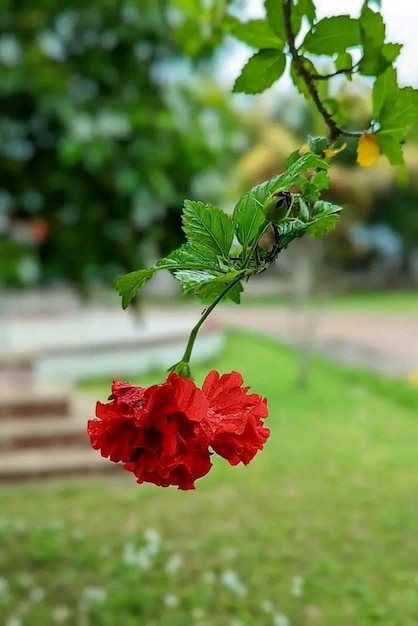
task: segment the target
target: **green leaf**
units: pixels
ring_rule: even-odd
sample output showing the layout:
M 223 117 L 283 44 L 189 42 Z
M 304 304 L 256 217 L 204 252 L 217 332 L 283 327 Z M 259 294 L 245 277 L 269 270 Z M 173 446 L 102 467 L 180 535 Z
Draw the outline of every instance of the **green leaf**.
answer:
M 284 249 L 296 238 L 303 236 L 307 230 L 309 223 L 306 223 L 300 219 L 294 219 L 289 221 L 280 223 L 277 227 L 278 244 L 280 249 Z
M 272 85 L 275 81 L 279 79 L 283 73 L 286 65 L 286 57 L 282 51 L 275 49 L 265 49 L 258 52 L 251 57 L 236 80 L 233 89 L 234 92 L 241 92 L 251 94 L 261 93 Z
M 403 163 L 401 144 L 411 126 L 418 122 L 418 91 L 410 87 L 398 88 L 396 70 L 390 66 L 386 71 L 375 80 L 372 95 L 373 113 L 375 120 L 379 123 L 380 128 L 376 135 L 382 153 L 386 155 L 392 165 L 398 165 Z
M 329 187 L 330 181 L 327 172 L 321 169 L 317 174 L 313 176 L 310 180 L 306 179 L 304 183 L 302 183 L 301 188 L 301 192 L 304 200 L 310 202 L 314 202 L 318 200 L 320 196 L 321 190 Z
M 307 34 L 303 42 L 302 47 L 307 51 L 313 54 L 322 55 L 331 55 L 345 52 L 347 48 L 360 45 L 360 31 L 358 21 L 345 15 L 323 18 L 323 19 L 316 23 Z
M 358 67 L 360 74 L 368 76 L 377 76 L 383 73 L 389 67 L 399 54 L 401 48 L 400 44 L 385 43 L 385 25 L 381 14 L 372 10 L 364 3 L 359 21 L 361 38 L 361 44 L 363 48 L 363 56 Z
M 314 175 L 311 181 L 316 187 L 319 190 L 321 190 L 329 188 L 330 182 L 330 180 L 327 172 L 323 170 L 321 170 Z
M 283 47 L 283 40 L 279 38 L 271 28 L 267 20 L 251 20 L 247 22 L 241 22 L 237 19 L 231 16 L 228 16 L 226 23 L 229 32 L 237 38 L 250 46 L 259 49 L 277 49 L 281 50 Z
M 201 202 L 185 200 L 182 219 L 183 223 L 183 229 L 186 235 L 188 242 L 199 247 L 207 250 L 212 257 L 213 253 L 227 258 L 233 241 L 234 233 L 231 217 L 217 207 Z
M 295 8 L 299 13 L 302 17 L 306 17 L 310 25 L 314 23 L 316 16 L 316 8 L 313 0 L 299 0 Z
M 392 63 L 396 60 L 400 53 L 403 47 L 403 44 L 389 42 L 385 43 L 382 49 L 382 53 L 387 60 Z
M 406 135 L 406 132 L 412 125 L 418 121 L 418 91 L 410 87 L 405 87 L 389 94 L 382 106 L 378 120 L 381 126 L 379 133 L 395 133 L 402 130 Z
M 184 293 L 191 293 L 200 298 L 205 303 L 211 302 L 222 294 L 228 285 L 239 276 L 242 272 L 234 270 L 226 274 L 218 275 L 208 271 L 185 271 L 181 270 L 174 273 L 175 278 L 181 283 Z M 225 294 L 225 298 L 229 298 L 235 302 L 239 303 L 240 299 L 239 295 L 243 289 L 241 284 L 237 283 Z
M 377 77 L 374 83 L 372 93 L 372 97 L 373 115 L 376 121 L 379 119 L 384 103 L 392 94 L 397 92 L 398 88 L 396 71 L 393 67 L 389 67 L 384 73 Z
M 313 219 L 321 219 L 325 217 L 335 213 L 339 213 L 342 209 L 342 207 L 338 205 L 335 205 L 329 202 L 320 200 L 313 205 L 311 215 Z
M 401 133 L 385 134 L 377 133 L 376 138 L 378 142 L 382 153 L 388 158 L 389 162 L 393 165 L 402 165 L 404 162 L 401 144 L 403 140 L 404 133 L 400 132 Z
M 285 165 L 287 170 L 287 168 L 288 168 L 296 162 L 300 157 L 300 150 L 298 149 L 294 151 L 293 151 L 286 160 Z
M 120 296 L 122 297 L 122 305 L 123 309 L 127 308 L 138 292 L 153 275 L 157 268 L 151 268 L 149 269 L 144 269 L 135 271 L 115 279 L 114 283 Z
M 265 221 L 265 217 L 263 211 L 263 206 L 267 198 L 277 191 L 288 191 L 295 185 L 299 184 L 305 180 L 303 173 L 313 168 L 328 169 L 330 165 L 312 152 L 309 152 L 300 157 L 281 174 L 268 181 L 264 182 L 247 192 L 239 201 L 235 207 L 232 218 L 237 238 L 243 247 L 247 246 L 258 236 L 260 228 Z
M 303 155 L 283 173 L 270 181 L 274 183 L 274 188 L 271 193 L 278 191 L 289 191 L 292 186 L 299 184 L 304 181 L 303 173 L 311 169 L 318 168 L 324 170 L 328 170 L 330 166 L 327 162 L 312 152 L 308 152 Z
M 237 238 L 241 245 L 245 248 L 249 245 L 251 241 L 255 239 L 259 233 L 261 227 L 266 220 L 263 210 L 264 202 L 269 194 L 267 190 L 268 183 L 263 183 L 245 194 L 239 201 L 235 207 L 232 217 Z
M 352 58 L 351 54 L 347 52 L 343 52 L 343 53 L 338 54 L 335 60 L 335 67 L 336 71 L 351 70 L 353 65 Z
M 306 232 L 307 234 L 315 237 L 316 238 L 321 238 L 331 230 L 334 229 L 340 218 L 338 214 L 333 214 L 320 219 L 315 222 L 309 226 Z
M 176 249 L 166 257 L 160 260 L 157 264 L 157 268 L 170 270 L 183 268 L 181 269 L 206 269 L 210 268 L 219 271 L 220 267 L 219 257 L 213 252 L 202 246 L 190 243 L 186 243 Z
M 309 212 L 309 208 L 301 196 L 298 201 L 299 205 L 299 219 L 304 222 L 308 222 L 310 217 Z
M 321 156 L 323 152 L 328 146 L 328 138 L 323 136 L 314 136 L 308 135 L 308 144 L 310 148 L 316 155 Z
M 265 0 L 265 8 L 268 20 L 270 27 L 280 40 L 284 42 L 286 39 L 283 17 L 282 3 L 277 0 Z
M 324 201 L 319 200 L 313 205 L 311 215 L 311 221 L 307 229 L 307 234 L 315 237 L 320 238 L 328 232 L 333 229 L 339 220 L 339 214 L 342 209 L 340 206 Z
M 212 281 L 199 286 L 195 295 L 199 297 L 203 304 L 211 304 L 216 298 L 220 296 L 225 287 L 225 286 L 216 281 Z M 239 281 L 226 293 L 225 298 L 230 300 L 237 304 L 240 304 L 240 295 L 243 291 L 243 286 Z

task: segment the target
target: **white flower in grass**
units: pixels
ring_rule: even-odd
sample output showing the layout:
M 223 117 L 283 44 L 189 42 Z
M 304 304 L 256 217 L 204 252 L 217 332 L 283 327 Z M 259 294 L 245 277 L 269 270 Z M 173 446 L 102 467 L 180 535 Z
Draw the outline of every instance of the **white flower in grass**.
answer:
M 111 550 L 109 546 L 103 545 L 98 550 L 98 555 L 101 557 L 106 558 L 110 556 L 111 554 Z
M 3 597 L 7 596 L 9 591 L 9 584 L 6 578 L 2 577 L 0 577 L 0 598 Z
M 230 591 L 243 598 L 247 593 L 247 588 L 242 583 L 239 579 L 236 573 L 232 570 L 226 570 L 221 573 L 220 580 L 221 584 Z
M 274 615 L 272 624 L 274 625 L 272 626 L 290 626 L 290 622 L 289 618 L 285 615 L 281 613 L 279 613 Z
M 105 588 L 93 586 L 90 586 L 83 589 L 83 596 L 86 601 L 90 603 L 100 603 L 104 602 L 107 598 L 107 591 Z
M 18 586 L 25 589 L 28 589 L 32 587 L 34 582 L 33 577 L 29 572 L 21 572 L 17 574 L 16 579 L 15 579 Z
M 136 548 L 133 543 L 129 542 L 123 546 L 122 559 L 125 565 L 139 567 L 140 569 L 147 570 L 151 568 L 152 563 L 151 556 L 147 547 L 140 549 Z
M 85 531 L 79 528 L 77 528 L 73 530 L 71 534 L 71 538 L 77 541 L 79 541 L 83 539 L 85 535 Z
M 216 581 L 216 577 L 215 573 L 211 570 L 205 570 L 207 571 L 203 572 L 201 578 L 204 583 L 208 584 L 212 584 Z
M 180 569 L 182 564 L 182 560 L 180 555 L 178 554 L 172 554 L 165 564 L 165 570 L 167 574 L 176 574 Z
M 178 606 L 179 602 L 178 596 L 174 594 L 165 594 L 163 597 L 163 603 L 165 607 L 170 608 L 174 608 Z
M 63 605 L 58 605 L 54 607 L 53 607 L 51 615 L 52 621 L 56 623 L 62 623 L 68 620 L 71 615 L 71 611 L 70 610 L 67 606 Z
M 20 617 L 15 615 L 12 615 L 7 618 L 5 623 L 4 626 L 23 626 L 23 621 Z
M 260 606 L 261 610 L 266 613 L 273 613 L 274 607 L 272 602 L 268 600 L 266 600 L 262 602 Z
M 302 576 L 294 576 L 292 582 L 291 590 L 291 594 L 296 597 L 301 597 L 303 594 L 304 580 Z
M 55 530 L 61 530 L 64 528 L 64 524 L 63 520 L 59 519 L 54 519 L 50 520 L 48 525 L 50 529 Z
M 153 528 L 146 528 L 143 533 L 144 539 L 146 543 L 146 548 L 150 555 L 154 555 L 158 554 L 161 546 L 161 539 L 158 531 Z
M 27 528 L 27 524 L 25 520 L 21 519 L 15 519 L 13 523 L 13 527 L 16 532 L 21 533 L 25 532 Z
M 191 609 L 191 616 L 194 621 L 201 620 L 205 618 L 206 613 L 204 608 L 200 607 L 195 607 Z
M 46 594 L 44 589 L 40 587 L 35 587 L 30 590 L 29 597 L 29 599 L 34 602 L 42 602 L 44 599 Z

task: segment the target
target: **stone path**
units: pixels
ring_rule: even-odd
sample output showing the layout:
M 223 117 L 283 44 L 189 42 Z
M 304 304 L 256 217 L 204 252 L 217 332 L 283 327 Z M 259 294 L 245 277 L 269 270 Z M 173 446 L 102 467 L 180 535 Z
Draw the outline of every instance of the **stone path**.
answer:
M 390 376 L 405 378 L 418 369 L 418 315 L 397 313 L 355 312 L 316 309 L 308 310 L 299 310 L 295 308 L 275 307 L 243 306 L 239 307 L 223 306 L 215 313 L 219 322 L 227 326 L 245 328 L 271 335 L 289 345 L 304 346 L 310 350 L 350 365 L 373 370 Z

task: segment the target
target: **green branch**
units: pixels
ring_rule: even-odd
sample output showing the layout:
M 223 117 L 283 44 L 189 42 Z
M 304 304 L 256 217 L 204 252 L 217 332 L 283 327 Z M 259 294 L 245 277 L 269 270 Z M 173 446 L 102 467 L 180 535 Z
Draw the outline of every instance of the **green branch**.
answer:
M 191 331 L 185 351 L 180 363 L 184 365 L 188 365 L 190 361 L 192 350 L 200 328 L 213 310 L 232 288 L 237 284 L 245 277 L 246 273 L 242 272 L 226 286 L 225 290 L 216 298 L 210 306 L 206 308 L 200 319 Z M 175 371 L 176 366 L 173 366 L 169 371 Z

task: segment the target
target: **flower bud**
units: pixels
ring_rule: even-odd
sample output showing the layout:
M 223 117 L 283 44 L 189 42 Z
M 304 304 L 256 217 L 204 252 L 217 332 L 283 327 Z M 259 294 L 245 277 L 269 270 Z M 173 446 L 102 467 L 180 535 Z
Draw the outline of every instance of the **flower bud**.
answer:
M 174 373 L 178 374 L 181 378 L 187 378 L 191 379 L 192 378 L 190 369 L 189 364 L 182 361 L 180 361 L 168 369 L 169 374 L 170 373 Z
M 291 193 L 286 191 L 279 191 L 268 197 L 263 206 L 263 211 L 266 218 L 269 222 L 279 222 L 286 218 L 292 206 L 293 202 Z

